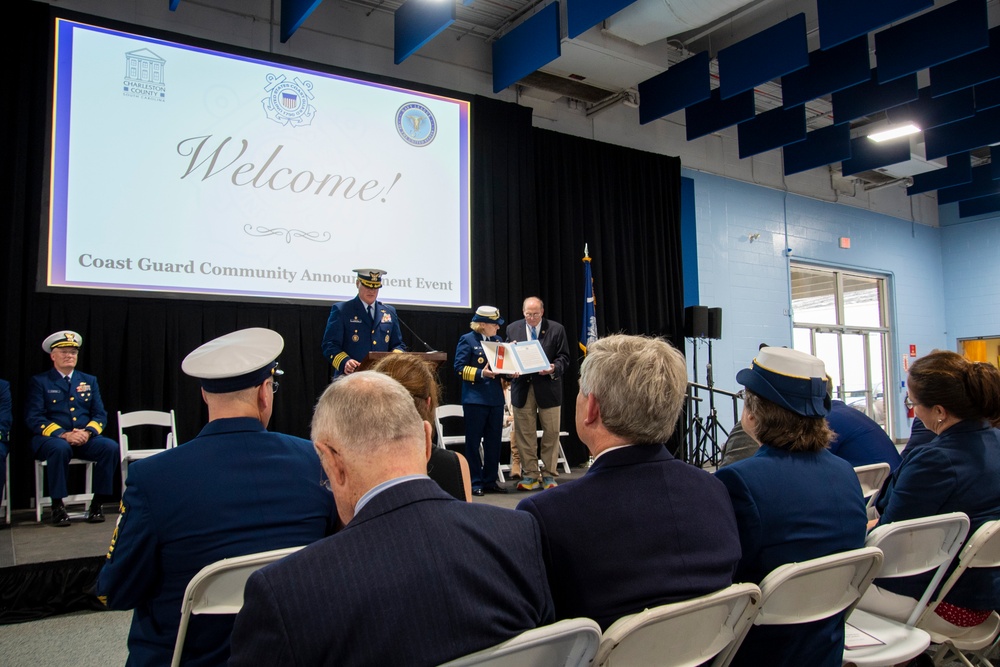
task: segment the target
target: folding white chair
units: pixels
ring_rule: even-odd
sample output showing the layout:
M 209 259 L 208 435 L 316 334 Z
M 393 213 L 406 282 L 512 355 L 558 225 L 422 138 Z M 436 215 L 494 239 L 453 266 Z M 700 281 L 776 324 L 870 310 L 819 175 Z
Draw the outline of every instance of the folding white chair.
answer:
M 456 445 L 464 447 L 465 439 L 464 435 L 445 436 L 442 421 L 443 419 L 459 417 L 464 419 L 464 413 L 463 406 L 458 404 L 445 404 L 437 407 L 435 416 L 437 435 L 438 435 L 437 446 L 446 449 Z
M 814 559 L 780 566 L 767 575 L 760 584 L 761 598 L 758 612 L 751 625 L 780 625 L 805 623 L 828 618 L 846 610 L 850 611 L 878 573 L 883 557 L 881 550 L 874 547 L 866 547 Z M 734 643 L 724 650 L 713 666 L 726 667 L 734 657 L 740 643 Z
M 590 665 L 601 641 L 601 631 L 598 623 L 586 618 L 573 618 L 527 631 L 498 645 L 446 663 L 440 667 L 582 667 Z
M 186 588 L 182 602 L 181 615 L 171 666 L 176 667 L 180 665 L 188 625 L 192 614 L 237 614 L 243 606 L 243 598 L 246 581 L 253 572 L 302 548 L 298 546 L 224 559 L 203 567 L 190 581 Z
M 85 465 L 84 492 L 75 494 L 68 494 L 63 500 L 67 507 L 71 504 L 78 503 L 89 504 L 93 498 L 93 475 L 94 461 L 72 458 L 69 462 L 70 466 Z M 44 508 L 52 506 L 52 498 L 44 494 L 47 462 L 35 460 L 35 496 L 36 522 L 40 522 Z
M 1000 567 L 1000 519 L 982 524 L 968 540 L 958 556 L 958 565 L 941 587 L 933 603 L 925 609 L 916 625 L 929 632 L 932 643 L 941 645 L 934 656 L 935 665 L 940 665 L 951 656 L 968 667 L 975 667 L 969 658 L 975 659 L 982 665 L 993 667 L 986 654 L 1000 631 L 1000 615 L 994 610 L 984 623 L 967 629 L 953 636 L 947 636 L 924 625 L 938 603 L 943 600 L 967 568 L 989 568 Z
M 689 600 L 660 606 L 619 619 L 606 630 L 594 663 L 599 666 L 618 667 L 632 665 L 655 665 L 659 667 L 693 667 L 707 662 L 740 642 L 757 612 L 761 593 L 756 585 L 743 582 L 714 593 Z
M 858 477 L 862 489 L 863 495 L 867 502 L 867 508 L 873 508 L 878 497 L 883 483 L 890 473 L 890 467 L 888 463 L 884 462 L 855 467 L 854 470 Z
M 169 412 L 146 410 L 125 413 L 117 412 L 121 463 L 121 473 L 123 485 L 126 479 L 128 463 L 142 459 L 176 446 L 176 426 L 174 409 Z M 125 429 L 137 426 L 156 426 L 168 429 L 165 438 L 165 442 L 163 448 L 147 448 L 139 449 L 130 447 L 128 435 L 125 433 Z
M 844 662 L 863 667 L 894 665 L 911 659 L 924 652 L 931 642 L 927 632 L 916 627 L 917 622 L 953 559 L 963 544 L 969 529 L 969 518 L 963 513 L 957 512 L 895 522 L 877 527 L 868 536 L 865 546 L 881 548 L 885 557 L 878 577 L 883 578 L 912 576 L 937 569 L 921 598 L 917 600 L 906 622 L 902 623 L 859 608 L 853 610 L 847 620 L 848 625 L 868 635 L 880 645 L 845 647 Z

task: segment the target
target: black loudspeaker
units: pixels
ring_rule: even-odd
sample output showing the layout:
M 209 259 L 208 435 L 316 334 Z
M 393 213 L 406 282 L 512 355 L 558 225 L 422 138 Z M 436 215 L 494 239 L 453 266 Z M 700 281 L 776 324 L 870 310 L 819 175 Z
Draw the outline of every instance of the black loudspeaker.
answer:
M 699 338 L 708 336 L 709 322 L 709 309 L 704 306 L 690 306 L 685 309 L 684 332 L 684 336 L 688 338 Z
M 709 338 L 718 340 L 722 338 L 722 309 L 717 307 L 718 308 L 709 308 L 707 314 L 707 337 Z

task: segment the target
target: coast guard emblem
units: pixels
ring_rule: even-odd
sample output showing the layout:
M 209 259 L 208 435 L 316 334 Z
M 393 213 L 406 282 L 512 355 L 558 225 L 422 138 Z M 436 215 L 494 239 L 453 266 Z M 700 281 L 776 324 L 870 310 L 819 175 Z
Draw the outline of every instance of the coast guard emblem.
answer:
M 408 102 L 400 107 L 396 114 L 396 129 L 402 139 L 413 146 L 422 147 L 430 144 L 436 136 L 437 130 L 437 122 L 435 117 L 428 107 L 416 102 Z
M 262 101 L 265 112 L 268 118 L 283 125 L 301 126 L 310 125 L 315 115 L 316 109 L 309 102 L 315 97 L 312 93 L 313 85 L 311 81 L 303 81 L 296 76 L 290 81 L 282 74 L 268 74 L 266 78 L 268 82 L 264 90 L 269 94 Z

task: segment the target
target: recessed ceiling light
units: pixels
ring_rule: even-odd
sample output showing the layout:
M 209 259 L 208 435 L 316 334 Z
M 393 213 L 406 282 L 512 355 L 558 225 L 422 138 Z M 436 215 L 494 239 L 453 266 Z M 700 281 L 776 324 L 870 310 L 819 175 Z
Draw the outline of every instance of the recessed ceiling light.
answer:
M 880 142 L 893 139 L 904 136 L 917 133 L 922 130 L 914 124 L 910 123 L 905 125 L 896 127 L 886 130 L 868 135 L 869 139 L 876 142 Z

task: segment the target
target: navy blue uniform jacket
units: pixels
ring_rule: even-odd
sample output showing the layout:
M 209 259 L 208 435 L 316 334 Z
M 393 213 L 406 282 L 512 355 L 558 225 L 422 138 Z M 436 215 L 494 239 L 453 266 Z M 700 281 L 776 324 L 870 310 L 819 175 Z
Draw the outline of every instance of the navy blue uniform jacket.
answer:
M 568 344 L 564 327 L 559 323 L 542 318 L 539 327 L 539 340 L 546 355 L 555 368 L 551 375 L 528 374 L 522 375 L 511 381 L 511 403 L 513 407 L 523 408 L 526 402 L 528 387 L 534 387 L 535 400 L 540 408 L 561 407 L 563 392 L 563 379 L 568 369 L 570 361 Z M 522 319 L 508 325 L 506 330 L 507 342 L 522 342 L 528 340 L 528 335 L 526 321 Z
M 340 532 L 253 574 L 246 585 L 244 604 L 233 629 L 231 666 L 327 665 L 340 667 L 405 665 L 415 667 L 436 665 L 501 642 L 531 628 L 553 622 L 553 611 L 540 552 L 538 526 L 529 516 L 506 509 L 462 502 L 450 497 L 428 478 L 400 483 L 375 495 Z
M 717 471 L 716 475 L 727 487 L 735 509 L 743 553 L 735 581 L 757 583 L 778 566 L 863 547 L 866 534 L 867 512 L 858 479 L 851 464 L 826 450 L 815 452 L 792 452 L 763 445 L 755 455 Z M 844 639 L 844 614 L 833 618 L 806 624 L 783 626 L 753 626 L 739 649 L 732 664 L 750 667 L 841 667 Z
M 985 422 L 966 420 L 954 425 L 929 442 L 907 446 L 900 465 L 888 481 L 877 505 L 881 514 L 879 523 L 884 523 L 957 511 L 966 513 L 970 519 L 970 535 L 986 521 L 1000 519 L 1000 432 Z M 989 610 L 1000 608 L 1000 570 L 978 568 L 965 571 L 946 598 L 949 603 L 970 609 Z M 877 580 L 877 585 L 902 595 L 919 598 L 929 583 L 932 573 L 912 577 Z M 948 573 L 957 566 L 957 558 Z
M 889 464 L 892 471 L 899 465 L 901 458 L 891 438 L 877 423 L 861 411 L 857 410 L 838 400 L 833 400 L 831 409 L 826 418 L 828 425 L 837 434 L 829 448 L 831 452 L 846 460 L 854 467 L 884 462 Z
M 673 457 L 663 445 L 635 445 L 601 454 L 583 477 L 524 499 L 516 507 L 535 516 L 541 526 L 543 552 L 558 619 L 589 616 L 605 629 L 618 618 L 654 606 L 700 596 L 729 586 L 740 555 L 739 537 L 731 504 L 724 486 L 707 473 Z
M 462 404 L 474 404 L 496 406 L 502 406 L 505 402 L 501 380 L 499 376 L 492 378 L 484 377 L 483 372 L 488 366 L 485 353 L 482 346 L 483 336 L 476 332 L 471 331 L 461 336 L 457 344 L 454 365 L 456 372 L 463 380 L 461 398 Z M 498 335 L 487 340 L 503 342 Z
M 96 377 L 76 370 L 72 374 L 69 390 L 61 373 L 54 369 L 32 377 L 29 386 L 26 408 L 26 422 L 33 436 L 58 437 L 65 432 L 78 428 L 89 430 L 94 435 L 101 435 L 107 423 L 107 416 L 101 397 Z
M 321 466 L 310 441 L 267 431 L 256 418 L 229 418 L 210 421 L 196 438 L 180 446 L 130 464 L 118 526 L 98 581 L 98 592 L 112 609 L 135 609 L 128 641 L 130 665 L 169 665 L 179 624 L 182 595 L 190 579 L 203 567 L 223 558 L 312 543 L 330 533 L 335 525 L 336 513 L 332 494 L 321 486 Z M 228 658 L 233 616 L 192 616 L 185 644 L 184 665 L 224 665 Z
M 397 313 L 393 307 L 378 301 L 374 302 L 375 310 L 375 320 L 369 317 L 366 306 L 358 296 L 350 300 L 338 303 L 332 306 L 322 341 L 322 352 L 337 376 L 343 372 L 343 367 L 348 359 L 363 360 L 369 352 L 380 351 L 404 350 Z

